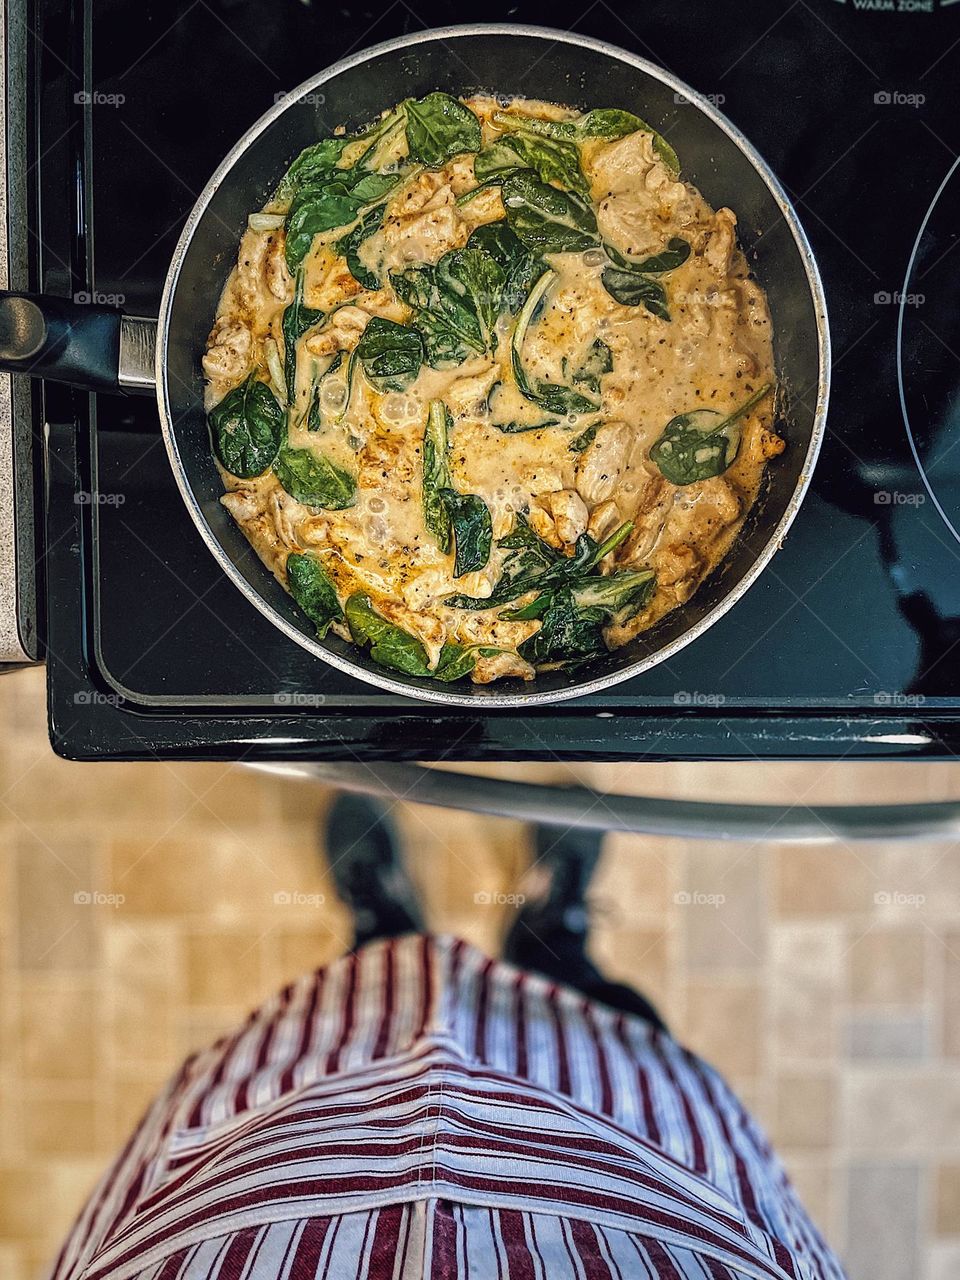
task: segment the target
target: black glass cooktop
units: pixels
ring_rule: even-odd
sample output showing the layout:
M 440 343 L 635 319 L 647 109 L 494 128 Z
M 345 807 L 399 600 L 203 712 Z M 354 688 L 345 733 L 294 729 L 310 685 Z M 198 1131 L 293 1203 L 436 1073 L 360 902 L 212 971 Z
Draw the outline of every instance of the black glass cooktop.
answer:
M 309 0 L 192 0 L 181 3 L 52 0 L 33 13 L 39 282 L 57 292 L 87 291 L 141 314 L 155 314 L 166 267 L 185 215 L 221 156 L 274 99 L 344 54 L 403 32 L 468 20 L 515 21 L 562 26 L 621 45 L 659 63 L 720 106 L 768 160 L 796 204 L 822 269 L 832 325 L 834 364 L 828 431 L 812 489 L 783 549 L 741 603 L 676 658 L 606 694 L 531 713 L 450 711 L 379 693 L 318 663 L 270 626 L 220 574 L 183 509 L 164 454 L 153 400 L 48 391 L 50 474 L 47 558 L 51 732 L 57 750 L 81 757 L 167 755 L 474 758 L 549 756 L 638 757 L 949 754 L 960 739 L 960 290 L 957 76 L 960 61 L 960 6 L 923 0 L 707 0 L 606 3 L 330 5 Z M 102 499 L 93 505 L 74 498 L 94 488 Z

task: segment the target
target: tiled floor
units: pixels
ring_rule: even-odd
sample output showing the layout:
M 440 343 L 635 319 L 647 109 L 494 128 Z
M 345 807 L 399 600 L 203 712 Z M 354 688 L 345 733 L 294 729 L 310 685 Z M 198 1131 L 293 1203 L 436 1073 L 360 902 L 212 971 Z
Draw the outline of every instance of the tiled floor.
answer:
M 53 758 L 45 738 L 42 673 L 32 671 L 0 680 L 0 1278 L 29 1280 L 48 1260 L 83 1196 L 158 1085 L 189 1050 L 215 1036 L 286 979 L 343 951 L 348 926 L 315 848 L 315 826 L 330 795 L 317 788 L 217 765 L 72 765 Z M 615 836 L 609 841 L 596 888 L 595 954 L 611 972 L 650 991 L 680 1036 L 719 1065 L 769 1128 L 815 1217 L 846 1256 L 852 1280 L 953 1280 L 960 1275 L 960 848 L 951 845 L 767 846 L 704 844 Z M 509 910 L 497 898 L 515 891 L 526 856 L 523 829 L 509 822 L 406 806 L 400 814 L 432 925 L 495 949 Z M 612 791 L 653 792 L 693 797 L 846 801 L 960 796 L 960 767 L 749 765 L 580 766 L 566 774 Z

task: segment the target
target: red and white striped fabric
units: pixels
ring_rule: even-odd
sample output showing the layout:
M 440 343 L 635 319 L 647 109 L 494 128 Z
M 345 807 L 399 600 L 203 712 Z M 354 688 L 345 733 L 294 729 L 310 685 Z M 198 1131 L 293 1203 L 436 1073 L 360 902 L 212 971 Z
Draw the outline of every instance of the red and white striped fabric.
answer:
M 633 1278 L 843 1280 L 841 1267 L 810 1222 L 761 1132 L 715 1071 L 643 1021 L 590 1002 L 574 991 L 493 960 L 456 939 L 412 936 L 371 945 L 284 989 L 231 1037 L 189 1060 L 150 1111 L 82 1213 L 54 1268 L 54 1280 L 494 1280 L 615 1280 Z

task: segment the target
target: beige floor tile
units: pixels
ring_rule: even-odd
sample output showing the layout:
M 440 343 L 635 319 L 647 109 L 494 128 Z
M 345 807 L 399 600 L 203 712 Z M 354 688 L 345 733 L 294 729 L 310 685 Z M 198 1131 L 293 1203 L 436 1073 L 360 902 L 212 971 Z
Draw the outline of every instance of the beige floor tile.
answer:
M 846 992 L 846 959 L 842 929 L 836 924 L 780 924 L 771 930 L 772 971 L 771 975 L 772 1039 L 773 1051 L 787 1060 L 812 1060 L 820 1064 L 838 1054 L 841 1001 Z
M 25 1148 L 29 1159 L 48 1157 L 55 1159 L 101 1153 L 106 1157 L 111 1153 L 98 1131 L 97 1102 L 97 1089 L 91 1088 L 74 1097 L 62 1097 L 49 1089 L 37 1088 L 31 1090 L 23 1101 L 24 1112 Z
M 192 1004 L 215 1006 L 224 1005 L 255 1007 L 271 993 L 265 982 L 264 964 L 265 932 L 231 929 L 212 932 L 190 930 L 184 934 L 184 950 L 186 977 L 186 998 Z
M 22 1068 L 25 1077 L 32 1080 L 58 1080 L 87 1085 L 96 1078 L 101 1062 L 101 1035 L 99 989 L 93 980 L 78 978 L 68 973 L 49 973 L 42 976 L 28 975 L 22 979 L 18 1038 Z
M 638 927 L 618 927 L 600 928 L 592 939 L 591 956 L 611 980 L 626 983 L 638 989 L 658 1007 L 662 1008 L 668 1021 L 671 1016 L 669 946 L 669 935 L 665 929 Z
M 935 1230 L 938 1235 L 960 1237 L 960 1162 L 952 1162 L 939 1165 L 935 1172 Z
M 104 970 L 102 980 L 105 1039 L 113 1070 L 133 1069 L 149 1075 L 157 1067 L 169 1067 L 174 1050 L 174 1018 L 185 997 L 183 949 L 181 936 L 169 921 L 127 915 L 123 908 L 119 908 L 103 933 Z
M 681 919 L 683 931 L 685 963 L 690 970 L 712 972 L 718 969 L 757 970 L 765 963 L 768 938 L 767 924 L 769 915 L 766 888 L 766 866 L 770 853 L 758 847 L 724 842 L 690 842 L 684 845 L 680 887 L 675 895 L 675 903 L 684 906 Z
M 680 1035 L 690 1047 L 713 1064 L 726 1076 L 754 1078 L 761 1069 L 762 996 L 756 983 L 737 979 L 711 982 L 703 979 L 687 983 L 686 1015 Z
M 939 948 L 944 967 L 944 991 L 943 1026 L 942 1031 L 944 1051 L 949 1057 L 956 1059 L 960 1058 L 960 927 L 944 932 Z
M 837 1141 L 836 1082 L 832 1074 L 816 1073 L 783 1072 L 776 1081 L 776 1109 L 772 1132 L 774 1143 L 783 1150 L 826 1150 Z
M 848 1071 L 842 1086 L 841 1104 L 845 1122 L 845 1139 L 855 1150 L 894 1157 L 938 1157 L 943 1160 L 960 1157 L 960 1074 L 937 1067 L 919 1066 L 912 1068 L 898 1067 L 881 1072 L 859 1069 Z
M 24 830 L 17 835 L 15 843 L 16 890 L 19 921 L 15 961 L 22 970 L 49 970 L 90 969 L 97 962 L 96 925 L 100 907 L 94 901 L 94 894 L 105 892 L 105 887 L 97 884 L 93 846 L 89 840 L 67 833 L 46 832 L 42 835 Z
M 771 854 L 774 868 L 775 908 L 780 917 L 816 917 L 866 913 L 873 911 L 876 882 L 875 870 L 867 856 L 853 846 L 813 845 L 790 845 L 777 847 Z
M 863 932 L 858 924 L 853 926 L 849 944 L 850 994 L 853 1003 L 871 1005 L 915 1005 L 922 1001 L 926 987 L 926 959 L 930 934 L 923 928 L 873 926 Z

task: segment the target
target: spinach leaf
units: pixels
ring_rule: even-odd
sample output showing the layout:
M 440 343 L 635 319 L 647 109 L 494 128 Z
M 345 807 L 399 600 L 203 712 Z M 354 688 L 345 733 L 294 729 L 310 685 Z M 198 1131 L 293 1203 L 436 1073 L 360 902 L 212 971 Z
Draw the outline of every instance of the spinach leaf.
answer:
M 501 290 L 500 307 L 512 314 L 519 310 L 535 282 L 547 268 L 540 255 L 527 250 L 505 219 L 479 226 L 470 235 L 465 248 L 483 248 L 494 260 L 504 274 L 504 283 Z
M 422 484 L 421 491 L 425 525 L 445 554 L 450 551 L 452 536 L 452 527 L 448 507 L 443 495 L 450 490 L 452 482 L 448 462 L 449 433 L 452 428 L 452 416 L 443 401 L 435 400 L 430 403 L 422 450 Z
M 343 180 L 333 180 L 321 185 L 309 185 L 301 188 L 292 203 L 286 222 L 285 255 L 288 268 L 294 274 L 308 253 L 316 235 L 353 222 L 360 206 Z
M 526 166 L 520 161 L 517 151 L 506 143 L 506 139 L 498 139 L 481 150 L 474 160 L 474 175 L 480 189 L 490 185 L 497 185 L 506 175 Z M 458 203 L 464 202 L 475 193 L 472 189 L 459 199 Z
M 502 170 L 506 170 L 505 157 L 511 152 L 520 160 L 520 167 L 514 162 L 514 168 L 521 167 L 533 170 L 543 182 L 555 182 L 588 198 L 591 190 L 581 168 L 579 149 L 573 142 L 544 136 L 525 130 L 523 116 L 511 117 L 513 132 L 505 134 L 493 145 L 498 149 L 496 155 L 485 163 L 499 163 Z
M 519 647 L 520 655 L 534 665 L 559 662 L 566 666 L 576 665 L 605 650 L 602 627 L 616 615 L 635 614 L 649 600 L 655 589 L 655 578 L 651 569 L 637 572 L 626 571 L 605 576 L 575 578 L 543 591 L 524 607 L 504 612 L 502 617 L 512 619 L 541 619 L 540 629 Z
M 480 122 L 473 112 L 447 93 L 433 92 L 418 100 L 409 99 L 405 102 L 406 118 L 406 134 L 410 157 L 430 168 L 439 169 L 457 154 L 479 151 L 481 143 Z
M 284 342 L 284 376 L 288 405 L 293 406 L 295 399 L 297 363 L 297 342 L 308 330 L 324 320 L 326 314 L 320 310 L 305 307 L 303 303 L 303 271 L 298 271 L 296 280 L 294 298 L 284 311 L 281 326 Z
M 493 332 L 499 312 L 501 292 L 505 283 L 504 272 L 493 257 L 484 249 L 476 247 L 466 247 L 446 253 L 437 264 L 436 277 L 438 288 L 445 291 L 448 297 L 455 297 L 463 307 L 474 314 L 481 325 L 484 348 L 489 349 L 493 343 Z
M 323 639 L 332 623 L 343 619 L 343 614 L 334 585 L 320 561 L 314 556 L 291 552 L 286 563 L 287 582 L 292 596 L 301 609 L 315 625 L 319 637 Z
M 425 525 L 445 554 L 455 547 L 455 577 L 484 567 L 488 560 L 492 545 L 492 519 L 485 502 L 477 495 L 459 493 L 453 489 L 448 459 L 449 437 L 453 422 L 450 411 L 442 401 L 436 400 L 430 404 L 422 449 L 422 476 L 421 493 Z
M 638 131 L 644 131 L 652 135 L 654 149 L 670 173 L 675 177 L 679 174 L 680 164 L 676 153 L 665 138 L 639 117 L 623 109 L 594 109 L 573 120 L 553 121 L 512 113 L 495 112 L 494 122 L 504 127 L 511 127 L 518 118 L 522 119 L 525 128 L 540 135 L 570 141 L 581 142 L 587 138 L 599 138 L 612 141 Z
M 364 214 L 349 233 L 336 242 L 335 251 L 344 256 L 350 273 L 363 288 L 374 291 L 380 287 L 381 281 L 377 274 L 365 266 L 359 256 L 359 250 L 364 241 L 381 229 L 383 222 L 383 210 L 381 206 L 375 206 Z
M 380 316 L 373 316 L 368 323 L 354 352 L 369 382 L 379 391 L 397 391 L 405 389 L 417 375 L 423 362 L 424 352 L 422 339 L 417 331 Z
M 283 445 L 273 464 L 275 473 L 283 489 L 294 498 L 305 505 L 337 510 L 353 506 L 356 495 L 356 483 L 354 477 L 336 466 L 324 455 L 307 448 L 293 448 Z
M 726 416 L 716 411 L 707 409 L 693 410 L 676 416 L 669 421 L 661 435 L 650 449 L 650 457 L 667 480 L 680 487 L 722 474 L 734 462 L 739 449 L 741 433 L 739 422 L 770 390 L 770 384 L 766 384 L 735 410 Z
M 399 297 L 413 310 L 412 325 L 422 336 L 427 363 L 434 368 L 443 368 L 461 364 L 473 355 L 481 354 L 495 345 L 494 330 L 505 280 L 503 271 L 494 258 L 483 248 L 468 246 L 463 249 L 449 251 L 433 266 L 413 267 L 402 273 L 391 273 L 390 280 Z
M 606 555 L 615 549 L 629 534 L 633 527 L 631 522 L 624 523 L 600 545 L 587 533 L 578 539 L 573 555 L 568 557 L 539 538 L 522 514 L 518 513 L 511 533 L 498 541 L 498 546 L 513 551 L 504 562 L 502 576 L 490 596 L 485 598 L 456 595 L 446 598 L 444 602 L 448 607 L 483 610 L 501 606 L 534 589 L 539 590 L 555 586 L 574 587 L 594 571 Z M 540 617 L 538 612 L 527 614 L 519 610 L 515 616 Z
M 531 291 L 519 314 L 511 340 L 511 363 L 517 387 L 523 396 L 553 414 L 563 415 L 595 412 L 599 407 L 599 402 L 582 394 L 571 387 L 530 378 L 523 367 L 522 348 L 529 327 L 556 275 L 552 270 L 546 270 Z
M 600 380 L 603 375 L 612 371 L 613 365 L 612 354 L 608 345 L 598 337 L 590 346 L 584 359 L 572 373 L 572 380 L 575 384 L 584 386 L 595 395 L 600 395 Z
M 257 379 L 253 371 L 244 382 L 231 390 L 210 412 L 209 417 L 217 457 L 228 472 L 239 478 L 251 478 L 262 474 L 274 461 L 283 438 L 284 411 L 267 383 Z
M 488 562 L 492 546 L 492 518 L 486 503 L 478 495 L 457 493 L 451 487 L 441 491 L 441 499 L 445 507 L 453 533 L 455 548 L 455 561 L 454 576 L 458 577 L 483 568 Z
M 310 249 L 315 236 L 353 223 L 364 207 L 382 201 L 402 179 L 399 173 L 367 173 L 355 167 L 351 169 L 335 169 L 329 180 L 305 185 L 299 189 L 291 205 L 286 224 L 285 256 L 289 270 L 294 274 Z
M 604 244 L 604 250 L 613 265 L 605 266 L 601 276 L 602 282 L 608 293 L 621 304 L 631 306 L 643 305 L 653 314 L 667 321 L 671 320 L 665 290 L 659 282 L 649 279 L 650 274 L 660 274 L 674 270 L 684 263 L 690 254 L 690 243 L 679 237 L 673 237 L 661 253 L 639 260 L 632 259 L 622 254 L 609 244 Z
M 302 185 L 325 181 L 335 172 L 344 150 L 354 139 L 348 136 L 326 137 L 304 149 L 293 161 L 279 185 L 275 194 L 275 199 L 283 199 L 289 197 Z
M 375 611 L 368 596 L 358 592 L 348 598 L 343 609 L 354 642 L 361 647 L 369 644 L 371 657 L 378 664 L 411 676 L 423 677 L 431 675 L 427 652 L 419 639 L 389 622 Z
M 610 244 L 604 244 L 604 251 L 614 264 L 622 269 L 643 274 L 658 274 L 675 270 L 683 264 L 690 255 L 691 247 L 688 241 L 680 237 L 671 237 L 666 248 L 658 254 L 639 260 L 623 255 Z
M 583 452 L 594 440 L 603 421 L 599 420 L 590 425 L 579 435 L 569 443 L 568 448 L 574 452 Z
M 473 644 L 464 646 L 452 641 L 446 641 L 433 674 L 436 679 L 446 682 L 451 682 L 464 678 L 475 669 L 477 656 L 488 657 L 511 651 L 505 649 L 479 644 Z
M 501 192 L 509 225 L 527 249 L 539 254 L 556 253 L 587 250 L 598 243 L 596 218 L 591 207 L 578 197 L 542 181 L 527 169 L 508 176 L 502 183 Z
M 623 270 L 613 265 L 603 268 L 601 279 L 605 289 L 615 301 L 627 306 L 637 306 L 642 304 L 652 314 L 666 321 L 671 319 L 668 306 L 666 292 L 660 283 L 632 270 Z

